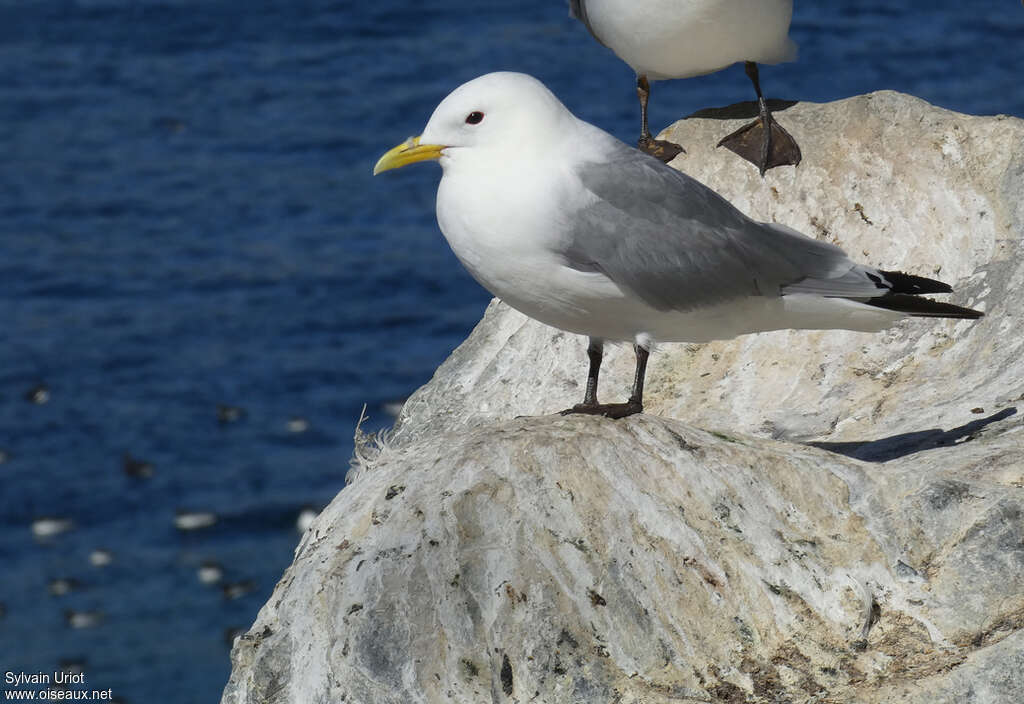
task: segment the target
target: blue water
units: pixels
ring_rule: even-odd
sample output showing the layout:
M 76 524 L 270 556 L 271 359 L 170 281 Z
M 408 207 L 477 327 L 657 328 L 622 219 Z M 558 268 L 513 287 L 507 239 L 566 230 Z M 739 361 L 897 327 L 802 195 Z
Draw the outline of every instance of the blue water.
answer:
M 632 72 L 573 22 L 561 0 L 411 3 L 394 0 L 249 3 L 236 0 L 92 0 L 75 2 L 0 0 L 0 450 L 1 672 L 53 671 L 63 659 L 85 659 L 86 689 L 108 689 L 124 701 L 209 702 L 217 699 L 230 671 L 224 629 L 248 626 L 292 557 L 300 506 L 326 504 L 343 486 L 353 430 L 365 402 L 371 430 L 391 422 L 384 405 L 411 394 L 470 330 L 490 298 L 461 270 L 436 230 L 432 214 L 437 167 L 411 168 L 373 179 L 369 171 L 380 152 L 421 129 L 435 104 L 457 84 L 489 70 L 517 69 L 540 76 L 576 113 L 631 142 L 638 131 Z M 800 62 L 762 70 L 762 83 L 771 97 L 824 101 L 884 88 L 909 92 L 946 107 L 970 113 L 1024 115 L 1024 7 L 1004 0 L 859 2 L 854 10 L 798 0 L 791 34 L 801 46 Z M 654 85 L 651 123 L 657 128 L 700 108 L 747 100 L 752 92 L 740 67 L 718 75 Z M 228 581 L 253 580 L 254 591 L 234 601 L 198 581 L 195 568 L 204 560 L 220 560 Z M 185 535 L 172 525 L 178 508 L 214 510 L 221 518 L 214 527 Z M 32 519 L 48 515 L 73 519 L 75 529 L 41 542 L 30 534 Z M 65 626 L 65 609 L 101 610 L 103 623 L 80 631 Z M 125 452 L 153 464 L 152 478 L 128 477 L 121 469 Z M 73 576 L 82 586 L 63 597 L 47 594 L 49 580 Z M 87 555 L 98 546 L 111 550 L 115 561 L 104 569 L 90 566 Z M 218 422 L 219 403 L 245 409 L 237 422 Z M 51 392 L 46 404 L 29 403 L 23 396 L 40 383 Z M 307 432 L 290 432 L 285 424 L 295 415 L 309 420 Z

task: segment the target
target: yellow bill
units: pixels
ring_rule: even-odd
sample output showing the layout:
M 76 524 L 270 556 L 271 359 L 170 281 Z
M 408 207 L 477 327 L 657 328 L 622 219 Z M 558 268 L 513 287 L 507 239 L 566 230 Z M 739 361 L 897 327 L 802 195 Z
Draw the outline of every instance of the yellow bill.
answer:
M 384 171 L 402 167 L 411 163 L 429 160 L 435 160 L 441 157 L 441 151 L 446 147 L 442 145 L 420 144 L 420 137 L 412 137 L 386 152 L 378 161 L 373 170 L 373 174 L 376 175 Z

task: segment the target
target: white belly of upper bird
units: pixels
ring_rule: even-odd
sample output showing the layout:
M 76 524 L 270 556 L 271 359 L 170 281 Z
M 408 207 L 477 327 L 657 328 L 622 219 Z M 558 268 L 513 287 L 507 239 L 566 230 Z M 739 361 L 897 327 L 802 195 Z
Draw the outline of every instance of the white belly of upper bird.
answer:
M 781 329 L 845 329 L 869 332 L 882 331 L 904 315 L 844 299 L 805 295 L 740 297 L 726 302 L 683 310 L 659 310 L 621 287 L 600 271 L 583 271 L 570 267 L 560 252 L 562 223 L 595 196 L 584 189 L 571 171 L 559 166 L 559 155 L 544 161 L 507 159 L 496 163 L 486 153 L 479 155 L 459 151 L 441 159 L 444 172 L 437 194 L 438 225 L 456 256 L 478 282 L 501 300 L 528 316 L 559 329 L 610 341 L 701 342 L 733 338 L 742 334 Z M 579 132 L 599 144 L 609 137 L 580 121 Z M 566 140 L 574 156 L 586 158 L 586 151 L 577 140 Z
M 689 77 L 710 73 L 740 61 L 771 64 L 792 60 L 796 57 L 796 45 L 787 37 L 792 11 L 792 0 L 585 0 L 586 15 L 592 32 L 640 75 L 645 75 L 651 80 Z

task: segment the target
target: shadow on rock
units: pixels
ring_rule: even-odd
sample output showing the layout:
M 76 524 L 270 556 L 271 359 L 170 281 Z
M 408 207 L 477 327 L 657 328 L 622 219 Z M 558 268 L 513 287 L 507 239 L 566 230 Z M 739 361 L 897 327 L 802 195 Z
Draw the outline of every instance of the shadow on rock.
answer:
M 1017 413 L 1016 407 L 1011 407 L 994 414 L 948 430 L 932 429 L 900 434 L 872 441 L 854 442 L 811 442 L 806 444 L 856 459 L 872 462 L 884 462 L 938 447 L 949 446 L 971 440 L 989 424 L 1009 418 Z
M 745 101 L 722 107 L 715 107 L 703 108 L 689 115 L 685 119 L 696 118 L 722 120 L 739 119 L 753 119 L 759 117 L 759 107 L 757 101 Z M 774 114 L 785 110 L 797 104 L 800 101 L 779 99 L 766 99 L 768 109 Z

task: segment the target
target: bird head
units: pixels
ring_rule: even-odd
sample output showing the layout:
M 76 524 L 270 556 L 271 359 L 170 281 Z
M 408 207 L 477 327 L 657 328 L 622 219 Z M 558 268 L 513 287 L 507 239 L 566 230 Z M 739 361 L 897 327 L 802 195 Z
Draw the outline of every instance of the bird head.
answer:
M 521 73 L 501 72 L 483 75 L 458 87 L 438 105 L 420 136 L 412 137 L 385 153 L 374 167 L 374 174 L 421 161 L 440 160 L 443 167 L 449 158 L 456 159 L 462 152 L 485 153 L 489 158 L 510 159 L 535 150 L 542 151 L 551 148 L 572 116 L 562 103 L 537 79 Z

